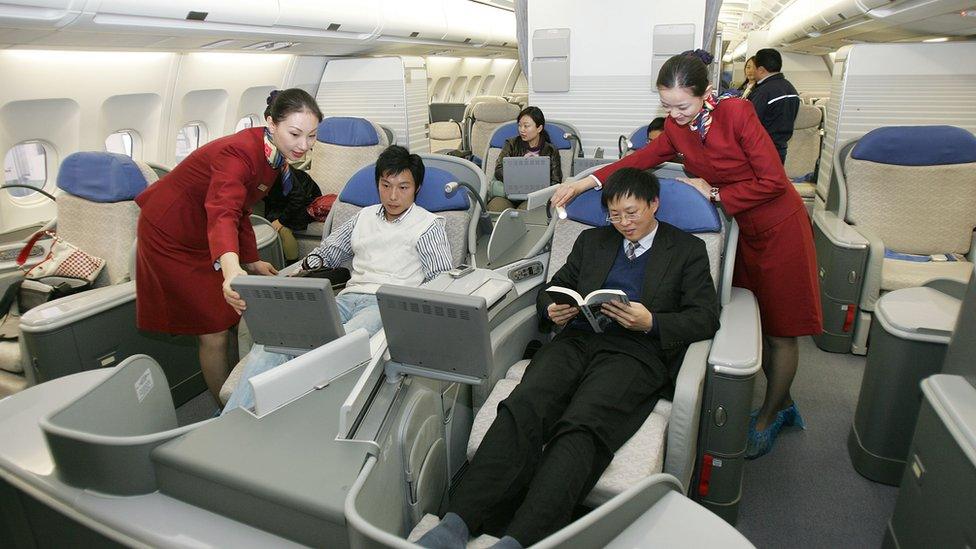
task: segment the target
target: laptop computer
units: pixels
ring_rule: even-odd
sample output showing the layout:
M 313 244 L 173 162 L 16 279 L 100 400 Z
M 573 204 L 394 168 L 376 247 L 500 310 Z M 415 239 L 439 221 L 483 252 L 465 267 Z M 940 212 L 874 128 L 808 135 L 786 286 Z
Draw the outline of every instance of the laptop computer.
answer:
M 550 186 L 550 159 L 547 155 L 539 157 L 509 157 L 503 158 L 503 184 L 507 199 L 525 200 L 528 194 L 546 187 Z
M 303 278 L 260 276 L 239 276 L 232 281 L 231 287 L 240 294 L 247 306 L 243 315 L 254 342 L 265 346 L 265 350 L 296 356 L 321 346 L 345 335 L 330 281 L 325 278 Z

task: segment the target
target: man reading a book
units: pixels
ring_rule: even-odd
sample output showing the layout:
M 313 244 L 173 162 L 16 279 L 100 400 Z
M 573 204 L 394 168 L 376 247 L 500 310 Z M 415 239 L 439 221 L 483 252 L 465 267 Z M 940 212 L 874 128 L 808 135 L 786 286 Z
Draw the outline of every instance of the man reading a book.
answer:
M 703 240 L 655 219 L 659 204 L 659 184 L 655 176 L 629 167 L 611 175 L 602 191 L 610 225 L 582 231 L 564 265 L 553 277 L 550 286 L 564 287 L 585 296 L 599 289 L 622 291 L 626 298 L 602 303 L 599 307 L 613 322 L 599 334 L 580 312 L 578 305 L 556 304 L 548 291 L 540 292 L 537 304 L 539 316 L 560 332 L 536 353 L 518 387 L 498 406 L 497 415 L 455 493 L 442 522 L 417 542 L 424 547 L 464 547 L 470 533 L 484 532 L 503 537 L 497 547 L 520 547 L 532 545 L 570 522 L 575 507 L 584 499 L 613 458 L 614 452 L 639 429 L 660 398 L 673 398 L 674 380 L 688 344 L 713 337 L 719 325 L 717 297 Z

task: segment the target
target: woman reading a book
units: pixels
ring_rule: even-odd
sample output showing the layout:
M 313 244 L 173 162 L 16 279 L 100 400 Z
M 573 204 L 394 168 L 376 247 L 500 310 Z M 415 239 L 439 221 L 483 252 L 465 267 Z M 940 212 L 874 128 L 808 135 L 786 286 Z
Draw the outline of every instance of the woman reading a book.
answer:
M 733 284 L 750 290 L 756 295 L 760 309 L 764 339 L 762 364 L 767 379 L 766 400 L 751 423 L 747 457 L 755 458 L 768 452 L 782 426 L 803 425 L 789 390 L 798 365 L 798 337 L 822 332 L 821 312 L 812 229 L 802 201 L 786 174 L 776 149 L 748 101 L 732 97 L 716 96 L 708 80 L 709 53 L 698 51 L 671 57 L 662 67 L 656 81 L 662 107 L 669 113 L 662 135 L 632 155 L 600 169 L 592 176 L 561 186 L 552 199 L 553 206 L 563 206 L 579 194 L 599 185 L 620 168 L 650 169 L 683 153 L 687 170 L 699 177 L 684 180 L 735 218 L 740 228 Z

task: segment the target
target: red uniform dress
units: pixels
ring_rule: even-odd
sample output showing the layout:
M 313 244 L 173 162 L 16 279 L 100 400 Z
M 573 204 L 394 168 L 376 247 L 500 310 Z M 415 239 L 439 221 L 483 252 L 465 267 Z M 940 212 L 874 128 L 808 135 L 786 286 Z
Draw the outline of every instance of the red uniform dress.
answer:
M 263 128 L 252 128 L 215 140 L 194 151 L 168 174 L 141 193 L 135 200 L 141 209 L 138 225 L 136 277 L 137 299 L 137 324 L 140 329 L 175 334 L 205 334 L 223 331 L 236 324 L 240 317 L 224 300 L 222 292 L 223 275 L 213 265 L 226 252 L 238 252 L 242 264 L 259 260 L 254 232 L 249 221 L 250 206 L 265 196 L 279 173 L 270 166 L 265 149 Z
M 682 152 L 688 172 L 720 189 L 720 200 L 725 210 L 736 219 L 740 229 L 733 284 L 753 291 L 759 302 L 764 335 L 786 337 L 817 334 L 823 330 L 812 230 L 802 200 L 789 180 L 775 148 L 748 101 L 730 98 L 720 101 L 711 114 L 712 122 L 703 143 L 698 132 L 677 124 L 668 116 L 662 135 L 630 156 L 597 171 L 595 175 L 603 184 L 615 170 L 625 167 L 650 169 Z

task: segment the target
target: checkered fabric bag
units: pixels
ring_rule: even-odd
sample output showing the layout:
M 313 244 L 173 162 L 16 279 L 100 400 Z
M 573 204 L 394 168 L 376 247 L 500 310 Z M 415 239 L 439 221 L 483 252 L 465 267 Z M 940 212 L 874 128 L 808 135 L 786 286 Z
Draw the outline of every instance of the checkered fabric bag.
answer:
M 40 231 L 32 237 L 21 251 L 17 259 L 18 265 L 22 267 L 26 262 L 30 251 L 41 237 L 46 235 L 54 240 L 46 257 L 37 264 L 29 269 L 25 269 L 25 278 L 35 280 L 53 276 L 85 280 L 90 284 L 94 283 L 105 264 L 105 260 L 87 253 L 62 239 L 50 231 Z

